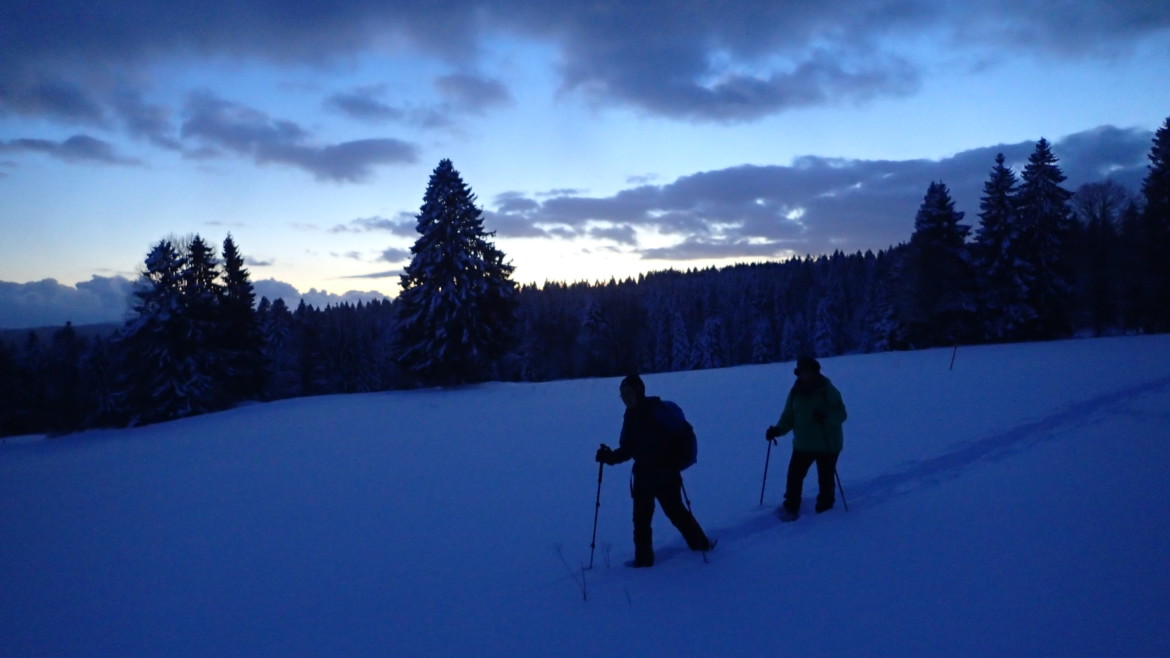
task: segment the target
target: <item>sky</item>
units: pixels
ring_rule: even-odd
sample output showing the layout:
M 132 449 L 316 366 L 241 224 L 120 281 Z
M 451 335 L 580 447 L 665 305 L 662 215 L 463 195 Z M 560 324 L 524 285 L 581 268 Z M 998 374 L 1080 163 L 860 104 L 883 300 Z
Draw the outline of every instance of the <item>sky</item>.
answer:
M 79 317 L 125 299 L 124 279 L 135 279 L 151 246 L 165 238 L 197 234 L 218 245 L 229 233 L 246 257 L 259 293 L 328 302 L 352 290 L 393 296 L 415 237 L 415 219 L 432 170 L 446 157 L 463 174 L 520 283 L 603 281 L 645 272 L 888 248 L 909 238 L 917 208 L 930 182 L 942 180 L 975 225 L 980 189 L 1000 151 L 1019 172 L 1040 137 L 1052 142 L 1071 189 L 1109 177 L 1138 191 L 1154 132 L 1170 114 L 1170 6 L 1157 0 L 1103 2 L 894 0 L 622 2 L 559 0 L 555 2 L 241 0 L 211 13 L 193 0 L 45 0 L 0 8 L 0 283 L 0 327 L 62 317 L 59 307 L 71 306 Z
M 633 552 L 628 463 L 599 471 L 593 457 L 598 443 L 617 441 L 623 411 L 616 378 L 314 397 L 272 402 L 141 428 L 90 431 L 61 438 L 22 437 L 0 443 L 0 639 L 9 658 L 53 656 L 997 656 L 1160 656 L 1170 647 L 1169 480 L 1170 334 L 961 348 L 951 368 L 951 349 L 824 358 L 824 372 L 841 391 L 848 411 L 839 473 L 848 506 L 813 515 L 814 474 L 805 479 L 805 515 L 791 524 L 774 518 L 791 443 L 787 436 L 768 452 L 763 429 L 777 420 L 792 378 L 790 363 L 646 376 L 648 393 L 678 402 L 697 430 L 700 460 L 684 476 L 695 517 L 718 543 L 703 562 L 658 511 L 653 521 L 656 564 L 650 569 L 625 568 Z

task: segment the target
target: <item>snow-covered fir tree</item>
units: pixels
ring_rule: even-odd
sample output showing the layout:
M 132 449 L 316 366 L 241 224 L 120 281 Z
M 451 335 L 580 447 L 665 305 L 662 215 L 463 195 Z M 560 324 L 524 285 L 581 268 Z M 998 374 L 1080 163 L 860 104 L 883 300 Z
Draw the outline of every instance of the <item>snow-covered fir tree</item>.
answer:
M 184 296 L 186 290 L 209 280 L 191 268 L 188 261 L 168 239 L 154 246 L 145 260 L 145 271 L 135 286 L 133 314 L 122 329 L 118 344 L 123 360 L 121 371 L 125 421 L 134 424 L 164 421 L 204 412 L 212 407 L 213 381 L 206 368 L 206 355 L 201 353 L 203 329 L 193 323 Z
M 705 320 L 697 338 L 693 345 L 693 352 L 691 361 L 695 368 L 702 369 L 725 367 L 728 363 L 726 332 L 722 320 L 715 316 L 709 316 Z
M 670 323 L 671 333 L 671 358 L 669 370 L 679 371 L 691 368 L 691 349 L 690 340 L 685 320 L 681 311 L 676 308 L 672 314 Z
M 1023 332 L 1034 320 L 1035 311 L 1027 302 L 1016 254 L 1019 228 L 1016 200 L 1018 182 L 1015 172 L 1005 164 L 1004 154 L 998 153 L 988 180 L 984 183 L 980 206 L 980 221 L 973 246 L 973 253 L 978 283 L 979 316 L 984 339 L 993 340 L 1009 340 L 1021 337 Z
M 1069 336 L 1072 331 L 1072 287 L 1071 254 L 1076 227 L 1068 203 L 1072 194 L 1060 185 L 1066 179 L 1047 140 L 1042 138 L 1036 145 L 1022 174 L 1016 205 L 1019 219 L 1017 262 L 1027 301 L 1035 313 L 1030 331 L 1025 332 L 1025 338 L 1046 339 Z
M 294 396 L 298 389 L 298 381 L 296 363 L 297 350 L 293 341 L 293 317 L 283 299 L 278 297 L 273 303 L 264 296 L 256 309 L 261 335 L 262 354 L 266 369 L 267 378 L 261 394 L 269 400 Z
M 839 351 L 837 343 L 837 319 L 836 300 L 831 296 L 825 296 L 818 301 L 815 319 L 814 336 L 814 347 L 813 352 L 814 356 L 821 358 L 838 355 Z
M 913 348 L 948 344 L 971 339 L 975 315 L 974 276 L 966 243 L 970 227 L 960 223 L 965 213 L 956 210 L 946 184 L 931 182 L 915 218 L 915 229 L 906 253 L 904 276 L 905 294 L 898 310 L 901 322 L 906 326 Z
M 495 234 L 484 230 L 481 210 L 475 206 L 475 198 L 449 159 L 443 159 L 432 173 L 417 220 L 419 237 L 411 248 L 412 259 L 401 277 L 401 293 L 398 298 L 398 362 L 425 384 L 455 384 L 482 380 L 494 362 L 507 351 L 513 338 L 515 297 L 515 285 L 510 278 L 514 266 L 504 262 L 505 255 L 488 239 Z

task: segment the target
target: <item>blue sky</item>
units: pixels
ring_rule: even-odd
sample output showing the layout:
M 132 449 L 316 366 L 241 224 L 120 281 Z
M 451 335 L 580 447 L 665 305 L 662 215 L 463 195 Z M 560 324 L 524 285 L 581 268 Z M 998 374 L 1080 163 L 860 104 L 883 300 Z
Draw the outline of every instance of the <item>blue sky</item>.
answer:
M 600 280 L 648 271 L 887 247 L 909 238 L 915 212 L 930 181 L 943 180 L 974 225 L 980 188 L 999 150 L 1018 168 L 1041 136 L 1052 141 L 1071 188 L 1109 176 L 1138 190 L 1153 132 L 1170 113 L 1170 6 L 1163 2 L 958 2 L 909 0 L 793 2 L 417 2 L 244 0 L 210 13 L 193 0 L 43 1 L 0 9 L 0 316 L 0 327 L 33 322 L 29 309 L 105 303 L 101 295 L 138 271 L 150 246 L 166 236 L 194 234 L 220 244 L 229 231 L 247 257 L 258 290 L 274 295 L 315 292 L 317 302 L 358 290 L 394 295 L 414 237 L 414 219 L 431 171 L 449 157 L 471 187 L 521 282 Z

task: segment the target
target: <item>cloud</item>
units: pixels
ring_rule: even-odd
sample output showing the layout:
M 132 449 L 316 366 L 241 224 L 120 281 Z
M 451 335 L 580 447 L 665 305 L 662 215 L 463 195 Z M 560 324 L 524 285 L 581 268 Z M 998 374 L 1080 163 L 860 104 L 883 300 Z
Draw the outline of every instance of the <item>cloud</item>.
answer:
M 417 237 L 416 225 L 418 220 L 412 215 L 404 212 L 399 214 L 394 218 L 387 218 L 377 215 L 369 217 L 355 219 L 345 224 L 339 224 L 328 230 L 331 233 L 361 233 L 377 231 L 385 231 L 399 236 L 410 237 Z
M 373 85 L 356 88 L 350 91 L 336 93 L 328 97 L 324 104 L 328 108 L 360 121 L 371 123 L 398 122 L 425 129 L 441 129 L 454 127 L 454 122 L 450 115 L 450 109 L 441 105 L 412 107 L 391 105 L 383 99 L 390 93 L 386 85 Z
M 472 74 L 457 73 L 439 77 L 435 82 L 436 88 L 442 97 L 457 111 L 483 114 L 494 106 L 506 105 L 512 103 L 512 98 L 507 89 L 500 81 Z
M 393 247 L 390 247 L 383 250 L 378 260 L 380 260 L 392 263 L 406 262 L 410 260 L 412 256 L 410 249 L 406 249 Z
M 78 134 L 61 141 L 41 139 L 22 138 L 5 141 L 0 141 L 0 152 L 32 152 L 41 153 L 66 162 L 84 162 L 104 164 L 129 165 L 141 164 L 139 160 L 118 155 L 114 146 L 107 142 L 87 135 Z
M 366 139 L 321 146 L 311 144 L 308 132 L 292 121 L 275 119 L 257 110 L 221 99 L 208 92 L 191 94 L 186 107 L 186 117 L 182 125 L 182 138 L 199 141 L 213 153 L 224 150 L 251 158 L 259 164 L 272 162 L 295 166 L 314 174 L 318 179 L 345 182 L 357 182 L 367 179 L 374 166 L 381 164 L 412 163 L 417 161 L 417 146 L 395 139 Z
M 341 112 L 355 119 L 372 122 L 380 122 L 401 120 L 405 114 L 402 110 L 391 106 L 380 100 L 386 92 L 386 85 L 375 85 L 358 88 L 348 92 L 343 92 L 332 95 L 325 102 L 326 106 Z
M 123 89 L 115 96 L 114 106 L 128 133 L 134 137 L 146 139 L 158 146 L 170 150 L 180 150 L 181 146 L 176 137 L 176 131 L 168 110 L 162 106 L 145 101 L 140 90 Z
M 0 317 L 0 329 L 11 329 L 62 326 L 68 321 L 76 325 L 121 322 L 130 308 L 132 282 L 122 277 L 106 277 L 94 276 L 88 281 L 78 283 L 75 287 L 63 285 L 52 279 L 26 283 L 0 282 L 0 308 L 5 310 Z
M 553 50 L 562 93 L 574 93 L 596 104 L 630 106 L 653 114 L 693 121 L 746 121 L 796 108 L 858 102 L 913 93 L 934 61 L 923 58 L 918 46 L 927 43 L 953 57 L 991 67 L 1009 58 L 1121 58 L 1153 39 L 1165 40 L 1170 23 L 1170 3 L 1149 1 L 1040 3 L 1002 0 L 975 3 L 958 0 L 876 0 L 869 2 L 777 2 L 773 0 L 742 0 L 738 2 L 597 2 L 590 0 L 544 2 L 453 0 L 438 6 L 427 3 L 350 0 L 322 3 L 240 0 L 209 11 L 197 0 L 138 0 L 130 12 L 123 2 L 88 3 L 81 12 L 77 0 L 38 0 L 6 14 L 0 30 L 5 55 L 0 64 L 0 110 L 73 121 L 102 122 L 110 111 L 101 91 L 114 78 L 147 74 L 158 64 L 182 59 L 222 57 L 280 65 L 334 66 L 353 62 L 364 53 L 387 49 L 425 56 L 460 71 L 437 79 L 437 89 L 451 105 L 477 111 L 509 100 L 507 89 L 489 71 L 492 40 L 503 37 L 540 42 Z M 354 116 L 383 120 L 400 111 L 371 94 L 335 95 L 334 106 Z
M 496 198 L 501 209 L 487 213 L 485 223 L 504 237 L 574 238 L 585 235 L 629 245 L 638 245 L 637 233 L 653 233 L 676 240 L 672 246 L 636 249 L 646 259 L 772 258 L 805 253 L 853 252 L 890 247 L 910 238 L 915 214 L 930 181 L 944 181 L 969 223 L 976 225 L 979 199 L 997 153 L 1003 152 L 1008 162 L 1025 164 L 1035 145 L 1034 141 L 972 149 L 942 160 L 887 161 L 800 157 L 788 165 L 744 165 L 692 174 L 663 185 L 641 185 L 601 199 L 567 195 L 542 200 L 526 199 L 514 192 Z M 1058 139 L 1052 147 L 1067 178 L 1066 188 L 1073 191 L 1082 184 L 1109 177 L 1132 190 L 1139 190 L 1152 137 L 1149 131 L 1105 126 Z
M 378 272 L 365 274 L 344 276 L 343 279 L 382 279 L 395 278 L 399 277 L 403 274 L 403 270 L 392 270 L 388 271 Z
M 102 103 L 92 96 L 91 92 L 80 85 L 58 78 L 53 72 L 42 76 L 28 76 L 28 80 L 12 76 L 0 83 L 0 115 L 7 112 L 89 125 L 103 125 L 106 120 L 106 113 Z M 0 75 L 5 67 L 0 63 Z
M 253 282 L 253 287 L 257 301 L 266 297 L 271 303 L 279 298 L 283 300 L 286 306 L 291 310 L 295 310 L 302 300 L 308 305 L 318 308 L 324 308 L 328 306 L 335 306 L 343 303 L 350 304 L 386 299 L 386 295 L 375 291 L 350 291 L 340 294 L 331 293 L 311 288 L 308 292 L 302 293 L 290 284 L 270 278 Z

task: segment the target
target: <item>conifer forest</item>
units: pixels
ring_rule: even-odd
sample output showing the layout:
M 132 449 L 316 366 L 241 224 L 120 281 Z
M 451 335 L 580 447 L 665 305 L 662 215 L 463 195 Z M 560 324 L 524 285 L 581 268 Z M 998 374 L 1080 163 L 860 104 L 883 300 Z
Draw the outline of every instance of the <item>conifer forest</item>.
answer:
M 1130 190 L 1108 179 L 1066 190 L 1058 156 L 1042 138 L 1020 172 L 1006 166 L 1002 155 L 989 165 L 978 209 L 957 209 L 943 181 L 923 181 L 923 198 L 906 241 L 875 252 L 830 254 L 716 268 L 656 272 L 622 280 L 517 286 L 507 256 L 494 245 L 470 188 L 447 159 L 433 171 L 417 219 L 419 232 L 396 299 L 316 308 L 303 303 L 291 309 L 281 300 L 256 299 L 240 248 L 229 234 L 220 248 L 198 236 L 162 239 L 146 254 L 125 324 L 113 331 L 93 332 L 69 325 L 0 342 L 0 435 L 55 434 L 164 421 L 228 408 L 246 401 L 500 381 L 538 381 L 710 368 L 892 350 L 1170 331 L 1170 117 L 1155 133 L 1141 190 Z

